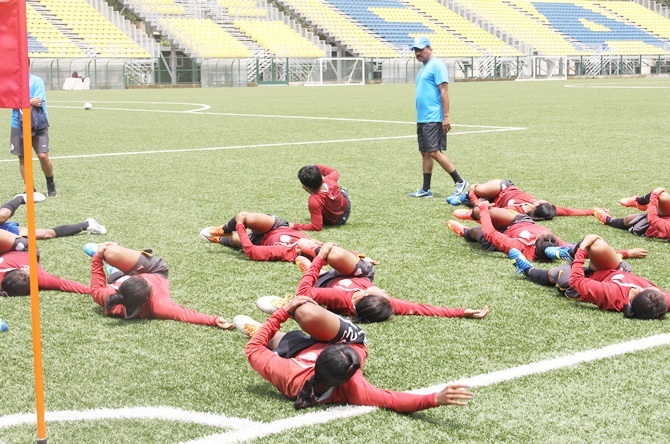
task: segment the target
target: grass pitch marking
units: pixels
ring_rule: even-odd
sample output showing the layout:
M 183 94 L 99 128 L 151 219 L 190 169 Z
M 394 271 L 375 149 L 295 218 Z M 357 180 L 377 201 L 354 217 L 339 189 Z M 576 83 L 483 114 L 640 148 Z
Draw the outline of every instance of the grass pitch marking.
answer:
M 199 424 L 223 428 L 229 431 L 211 435 L 186 442 L 181 444 L 213 444 L 242 442 L 284 432 L 293 429 L 326 423 L 335 420 L 362 415 L 378 410 L 374 407 L 360 406 L 336 406 L 267 423 L 253 421 L 241 418 L 230 418 L 224 415 L 190 411 L 169 407 L 130 407 L 118 409 L 97 409 L 81 411 L 64 411 L 46 412 L 46 422 L 70 422 L 83 420 L 138 419 L 174 421 Z M 453 382 L 465 384 L 475 387 L 484 387 L 519 378 L 543 373 L 580 364 L 604 359 L 670 344 L 670 334 L 666 333 L 555 358 L 544 360 L 507 369 L 460 379 Z M 0 416 L 0 429 L 36 423 L 35 413 Z M 423 394 L 431 393 L 441 390 L 446 383 L 410 391 L 410 393 Z

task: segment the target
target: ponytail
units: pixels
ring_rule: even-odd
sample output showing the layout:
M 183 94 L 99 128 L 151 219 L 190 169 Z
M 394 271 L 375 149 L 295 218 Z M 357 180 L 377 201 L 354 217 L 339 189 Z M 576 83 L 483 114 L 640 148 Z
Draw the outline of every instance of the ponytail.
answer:
M 307 380 L 298 394 L 294 405 L 295 410 L 298 410 L 311 407 L 315 405 L 316 401 L 313 394 L 313 390 L 314 386 L 318 384 L 317 378 L 315 374 L 308 380 Z

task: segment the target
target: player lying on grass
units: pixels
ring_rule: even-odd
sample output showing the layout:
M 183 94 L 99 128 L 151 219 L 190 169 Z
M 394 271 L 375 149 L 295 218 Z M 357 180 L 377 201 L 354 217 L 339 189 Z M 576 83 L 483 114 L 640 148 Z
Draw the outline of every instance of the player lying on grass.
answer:
M 99 244 L 85 244 L 84 251 L 93 257 L 91 268 L 91 279 L 92 297 L 103 309 L 105 315 L 119 317 L 127 319 L 144 318 L 166 319 L 197 324 L 214 326 L 224 329 L 233 329 L 234 325 L 228 322 L 222 317 L 203 314 L 177 304 L 170 299 L 167 264 L 161 259 L 153 256 L 150 250 L 140 251 L 129 249 L 110 242 Z M 106 278 L 103 261 L 111 266 L 110 275 Z
M 350 214 L 351 206 L 347 190 L 342 188 L 338 184 L 339 174 L 336 170 L 324 165 L 316 164 L 302 167 L 299 171 L 298 177 L 303 187 L 310 195 L 308 202 L 308 207 L 310 215 L 310 223 L 306 224 L 294 223 L 289 224 L 290 228 L 308 231 L 321 231 L 324 226 L 335 226 L 345 224 Z
M 513 248 L 518 249 L 530 260 L 550 261 L 559 258 L 571 259 L 566 255 L 569 244 L 560 239 L 547 228 L 536 224 L 529 216 L 510 210 L 493 207 L 489 208 L 488 204 L 482 201 L 474 210 L 474 214 L 481 222 L 481 226 L 468 228 L 456 221 L 451 220 L 447 221 L 447 227 L 452 231 L 470 242 L 479 242 L 486 251 L 500 251 L 506 254 Z M 648 253 L 645 249 L 635 248 L 630 250 L 621 250 L 617 251 L 625 258 L 644 258 Z
M 375 265 L 332 243 L 326 243 L 321 247 L 317 256 L 310 266 L 308 258 L 300 257 L 295 262 L 304 261 L 301 267 L 305 272 L 294 294 L 310 296 L 320 305 L 337 314 L 355 318 L 356 322 L 382 322 L 394 315 L 409 315 L 426 316 L 484 318 L 488 312 L 488 306 L 480 310 L 440 307 L 416 303 L 394 298 L 372 283 Z M 261 311 L 272 314 L 287 301 L 276 296 L 264 296 L 256 302 Z M 332 269 L 320 275 L 323 265 L 330 265 Z
M 664 188 L 660 187 L 655 189 L 650 193 L 642 197 L 635 196 L 621 199 L 620 203 L 625 206 L 630 207 L 635 207 L 648 213 L 642 213 L 632 214 L 622 218 L 613 218 L 607 210 L 596 208 L 593 213 L 598 220 L 602 223 L 609 226 L 630 231 L 634 235 L 670 240 L 670 196 Z
M 199 235 L 211 242 L 220 244 L 235 249 L 242 249 L 251 260 L 262 261 L 284 261 L 293 262 L 301 252 L 298 243 L 298 239 L 309 239 L 308 235 L 298 230 L 289 227 L 289 223 L 278 217 L 266 214 L 241 212 L 224 225 L 204 228 Z
M 296 296 L 276 311 L 262 325 L 247 316 L 239 315 L 234 318 L 234 326 L 251 337 L 245 348 L 245 353 L 252 367 L 265 379 L 270 382 L 283 394 L 294 401 L 294 408 L 299 409 L 327 403 L 342 403 L 375 406 L 407 413 L 448 404 L 465 406 L 472 397 L 465 385 L 448 385 L 437 393 L 420 395 L 379 389 L 368 382 L 362 372 L 367 354 L 364 331 L 354 324 L 321 307 L 312 299 L 306 296 Z M 285 333 L 279 331 L 282 324 L 291 317 L 298 323 L 302 330 Z
M 103 235 L 107 233 L 106 227 L 100 225 L 94 218 L 89 218 L 80 223 L 59 226 L 49 229 L 45 229 L 37 228 L 35 231 L 36 239 L 51 239 L 57 237 L 71 236 L 79 234 L 85 231 L 91 234 L 99 234 Z M 14 214 L 18 207 L 26 203 L 25 194 L 20 194 L 0 207 L 0 229 L 6 230 L 18 236 L 28 237 L 28 230 L 24 227 L 19 227 L 17 222 L 8 221 Z
M 575 258 L 568 271 L 563 266 L 547 270 L 538 269 L 532 266 L 519 250 L 513 248 L 509 254 L 517 269 L 536 283 L 543 285 L 555 285 L 566 292 L 566 296 L 597 305 L 600 309 L 623 312 L 627 318 L 652 319 L 662 319 L 666 314 L 670 300 L 670 294 L 649 281 L 630 272 L 630 266 L 623 261 L 613 248 L 597 235 L 587 235 L 575 248 Z M 589 258 L 589 268 L 584 268 L 585 258 Z
M 30 294 L 29 255 L 27 251 L 28 245 L 27 239 L 13 234 L 8 231 L 0 230 L 0 296 L 24 296 Z M 68 280 L 49 274 L 38 264 L 38 289 L 43 290 L 50 290 L 84 294 L 91 294 L 91 288 L 78 282 Z
M 534 220 L 550 220 L 557 216 L 589 216 L 593 214 L 593 209 L 575 209 L 556 206 L 544 200 L 537 199 L 536 197 L 521 190 L 509 180 L 494 179 L 481 184 L 473 184 L 470 188 L 470 192 L 461 199 L 467 206 L 472 206 L 474 201 L 485 198 L 492 206 L 511 209 L 521 214 L 526 214 Z M 466 220 L 473 219 L 472 210 L 460 209 L 453 212 L 455 217 Z

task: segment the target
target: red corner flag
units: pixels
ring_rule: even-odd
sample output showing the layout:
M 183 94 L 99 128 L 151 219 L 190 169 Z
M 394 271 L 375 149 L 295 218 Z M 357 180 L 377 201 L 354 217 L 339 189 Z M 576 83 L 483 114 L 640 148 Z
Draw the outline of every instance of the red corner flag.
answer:
M 0 0 L 0 108 L 30 108 L 29 85 L 29 74 L 28 51 L 26 17 L 26 7 L 25 0 Z

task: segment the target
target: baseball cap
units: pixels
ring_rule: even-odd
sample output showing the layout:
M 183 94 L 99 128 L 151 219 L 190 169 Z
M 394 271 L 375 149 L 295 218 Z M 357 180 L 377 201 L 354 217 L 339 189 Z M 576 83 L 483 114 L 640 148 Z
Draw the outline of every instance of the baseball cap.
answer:
M 427 37 L 423 36 L 415 38 L 413 43 L 410 47 L 410 49 L 419 49 L 421 50 L 428 46 L 432 46 L 430 41 Z

